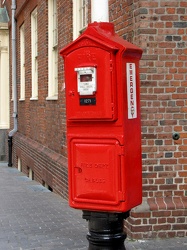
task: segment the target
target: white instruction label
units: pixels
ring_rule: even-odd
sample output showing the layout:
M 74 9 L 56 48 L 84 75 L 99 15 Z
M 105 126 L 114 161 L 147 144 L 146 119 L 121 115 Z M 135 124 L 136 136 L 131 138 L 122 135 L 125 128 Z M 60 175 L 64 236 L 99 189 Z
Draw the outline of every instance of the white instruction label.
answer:
M 136 89 L 136 70 L 135 63 L 128 63 L 126 64 L 127 78 L 127 88 L 128 106 L 128 119 L 133 119 L 137 118 L 137 106 Z

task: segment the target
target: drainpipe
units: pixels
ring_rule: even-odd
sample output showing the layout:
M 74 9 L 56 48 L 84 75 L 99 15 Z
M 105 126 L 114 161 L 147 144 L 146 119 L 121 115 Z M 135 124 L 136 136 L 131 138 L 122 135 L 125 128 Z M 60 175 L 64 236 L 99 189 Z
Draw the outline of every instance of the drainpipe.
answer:
M 14 120 L 14 126 L 13 130 L 10 131 L 8 137 L 8 147 L 9 151 L 8 162 L 8 166 L 11 167 L 12 165 L 12 139 L 13 135 L 17 132 L 18 128 L 17 113 L 17 91 L 16 72 L 16 22 L 15 18 L 16 6 L 16 0 L 12 0 L 12 6 L 11 4 L 12 14 L 12 81 L 13 99 L 13 116 L 12 116 Z
M 83 219 L 86 219 L 88 222 L 88 228 L 87 239 L 89 243 L 89 250 L 98 250 L 96 249 L 105 250 L 125 250 L 124 242 L 126 238 L 126 234 L 124 232 L 124 219 L 127 219 L 129 216 L 129 211 L 125 211 L 124 213 L 119 212 L 119 213 L 95 211 L 83 211 Z M 91 18 L 92 22 L 109 22 L 109 9 L 108 0 L 92 0 L 91 5 L 91 13 L 92 17 Z

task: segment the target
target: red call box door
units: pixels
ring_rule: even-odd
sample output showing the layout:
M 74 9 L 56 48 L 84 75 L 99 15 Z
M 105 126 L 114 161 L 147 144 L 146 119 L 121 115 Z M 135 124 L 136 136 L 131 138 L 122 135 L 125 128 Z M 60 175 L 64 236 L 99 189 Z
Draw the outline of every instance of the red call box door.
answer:
M 86 47 L 82 48 L 76 49 L 66 56 L 66 68 L 68 69 L 68 73 L 66 73 L 66 101 L 67 103 L 66 108 L 67 116 L 67 120 L 73 121 L 84 120 L 115 120 L 117 115 L 116 112 L 116 99 L 116 90 L 115 67 L 114 69 L 115 62 L 115 58 L 113 53 L 105 50 L 101 48 L 91 47 Z M 78 88 L 77 75 L 76 68 L 80 68 L 83 67 L 94 67 L 96 70 L 96 76 L 95 80 L 96 90 L 92 95 L 82 95 L 78 92 Z
M 108 206 L 115 206 L 119 204 L 120 200 L 119 196 L 121 192 L 120 167 L 121 167 L 120 161 L 121 161 L 119 154 L 120 147 L 118 141 L 114 139 L 98 139 L 90 140 L 72 139 L 70 149 L 71 161 L 69 171 L 71 171 L 70 175 L 69 175 L 71 179 L 69 183 L 70 185 L 70 204 L 71 206 L 81 208 L 81 203 L 84 204 L 84 208 L 89 208 L 89 203 L 92 208 L 100 209 L 103 205 Z

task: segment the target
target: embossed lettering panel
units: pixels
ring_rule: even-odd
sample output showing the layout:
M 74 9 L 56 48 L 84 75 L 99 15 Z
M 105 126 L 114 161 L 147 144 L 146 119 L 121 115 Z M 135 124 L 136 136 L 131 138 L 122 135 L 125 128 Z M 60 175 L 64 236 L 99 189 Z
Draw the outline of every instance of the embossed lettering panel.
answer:
M 120 187 L 120 162 L 119 149 L 120 147 L 118 141 L 114 140 L 84 140 L 74 139 L 71 143 L 72 167 L 71 165 L 72 177 L 71 183 L 72 185 L 72 201 L 77 202 L 104 204 L 108 204 L 115 205 L 119 203 L 118 199 L 118 195 Z
M 68 55 L 66 60 L 67 64 L 68 74 L 66 74 L 66 90 L 67 112 L 67 120 L 73 121 L 82 120 L 115 120 L 117 115 L 116 106 L 116 92 L 115 69 L 114 55 L 113 53 L 100 48 L 90 47 L 83 47 L 85 48 L 80 48 L 74 51 Z M 80 83 L 78 82 L 77 71 L 83 69 L 95 69 L 94 79 L 90 79 L 90 81 L 83 83 L 80 79 Z M 84 90 L 80 93 L 80 86 Z M 85 102 L 82 102 L 84 96 Z M 90 102 L 94 99 L 94 103 Z

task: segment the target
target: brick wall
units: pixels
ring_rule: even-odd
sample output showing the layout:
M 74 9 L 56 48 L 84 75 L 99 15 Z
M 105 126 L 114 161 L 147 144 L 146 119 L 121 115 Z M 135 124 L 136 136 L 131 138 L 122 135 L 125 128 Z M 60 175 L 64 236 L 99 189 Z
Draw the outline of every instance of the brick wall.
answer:
M 42 184 L 46 184 L 56 193 L 60 195 L 65 199 L 67 199 L 67 191 L 68 187 L 67 174 L 67 160 L 64 156 L 57 153 L 43 145 L 29 138 L 18 132 L 13 138 L 14 151 L 13 156 L 14 154 L 14 166 L 18 166 L 18 157 L 21 161 L 21 168 L 24 173 L 29 177 L 29 168 L 34 172 L 34 179 Z
M 187 80 L 186 76 L 187 60 L 187 51 L 186 47 L 187 39 L 186 31 L 187 25 L 187 3 L 183 0 L 176 1 L 152 0 L 145 1 L 141 0 L 110 0 L 110 21 L 114 23 L 116 32 L 122 37 L 142 48 L 144 53 L 140 64 L 141 76 L 141 98 L 142 132 L 143 183 L 143 201 L 142 205 L 132 210 L 130 218 L 126 221 L 125 226 L 130 237 L 137 238 L 187 236 L 187 211 L 187 149 L 186 92 Z M 28 168 L 32 168 L 36 180 L 42 183 L 44 182 L 51 186 L 55 192 L 67 198 L 66 140 L 65 109 L 65 98 L 63 90 L 63 62 L 59 57 L 59 101 L 46 101 L 47 93 L 48 70 L 47 55 L 47 1 L 22 1 L 18 2 L 17 19 L 17 34 L 19 38 L 19 28 L 24 20 L 26 31 L 26 100 L 18 103 L 19 119 L 19 131 L 14 138 L 14 166 L 17 166 L 18 158 L 21 159 L 23 172 L 28 173 Z M 37 4 L 38 11 L 39 53 L 38 57 L 39 73 L 39 101 L 30 101 L 31 93 L 30 13 Z M 72 40 L 72 1 L 58 1 L 59 38 L 59 50 Z M 172 135 L 175 131 L 181 135 L 179 140 L 173 140 Z M 18 99 L 19 97 L 19 56 L 18 57 L 18 72 L 17 76 L 18 84 Z M 10 11 L 10 5 L 6 6 Z M 7 4 L 11 2 L 7 0 Z M 19 55 L 19 47 L 17 53 Z
M 56 101 L 47 101 L 46 98 L 48 94 L 48 46 L 47 48 L 48 40 L 48 28 L 47 1 L 25 1 L 25 4 L 21 1 L 23 5 L 19 4 L 18 0 L 17 19 L 17 36 L 19 39 L 19 29 L 23 22 L 25 26 L 26 47 L 25 48 L 26 52 L 25 57 L 26 84 L 25 101 L 18 102 L 18 109 L 19 115 L 18 119 L 19 125 L 19 132 L 20 132 L 29 138 L 42 144 L 59 154 L 66 156 L 65 121 L 65 103 L 64 92 L 62 91 L 63 81 L 63 62 L 59 55 L 59 82 L 58 87 L 59 99 Z M 38 78 L 39 86 L 38 101 L 30 101 L 31 93 L 31 21 L 30 12 L 37 6 L 38 13 Z M 72 39 L 71 34 L 72 27 L 71 12 L 72 7 L 71 3 L 67 3 L 60 1 L 58 6 L 59 32 L 59 43 L 58 50 L 59 50 Z M 18 65 L 18 100 L 19 98 L 20 89 L 19 83 L 20 85 L 19 68 L 20 59 L 19 55 L 17 59 Z M 19 54 L 19 42 L 18 44 L 18 56 Z M 22 8 L 18 7 L 22 5 Z
M 18 130 L 13 139 L 13 166 L 18 167 L 18 158 L 21 162 L 22 171 L 28 175 L 31 168 L 34 173 L 34 179 L 40 182 L 48 185 L 57 193 L 67 199 L 67 166 L 66 157 L 67 153 L 66 140 L 65 100 L 63 88 L 63 61 L 59 55 L 59 72 L 58 95 L 59 97 L 57 101 L 47 101 L 46 98 L 48 94 L 48 11 L 47 1 L 37 0 L 24 1 L 18 0 L 16 13 L 17 25 L 17 79 L 18 101 Z M 37 101 L 30 100 L 31 96 L 31 20 L 31 12 L 37 7 L 38 16 L 38 72 L 39 92 Z M 59 1 L 58 6 L 59 33 L 58 36 L 58 51 L 72 40 L 72 5 L 71 1 Z M 23 22 L 25 29 L 25 77 L 26 81 L 25 88 L 25 101 L 19 101 L 20 97 L 20 35 L 19 31 Z M 11 2 L 8 0 L 6 2 L 10 18 L 11 18 Z M 13 103 L 12 101 L 10 113 L 12 118 Z M 11 120 L 11 129 L 13 126 L 12 119 Z M 11 21 L 9 27 L 11 33 Z

